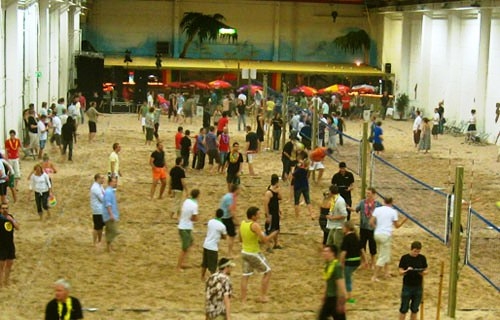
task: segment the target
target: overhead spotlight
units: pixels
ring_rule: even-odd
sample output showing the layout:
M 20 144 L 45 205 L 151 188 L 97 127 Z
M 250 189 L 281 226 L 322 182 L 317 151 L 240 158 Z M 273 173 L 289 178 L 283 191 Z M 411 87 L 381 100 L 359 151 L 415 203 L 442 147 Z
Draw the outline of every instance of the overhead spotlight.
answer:
M 162 66 L 162 62 L 161 57 L 163 56 L 159 53 L 158 53 L 155 55 L 156 59 L 156 63 L 155 63 L 157 68 L 160 69 Z
M 336 21 L 337 16 L 338 18 L 338 12 L 336 11 L 332 11 L 331 14 L 334 24 Z
M 124 61 L 124 63 L 128 63 L 131 62 L 129 63 L 133 62 L 132 58 L 131 57 L 131 51 L 128 50 L 128 48 L 125 52 Z
M 473 7 L 480 7 L 480 5 L 478 1 L 477 0 L 473 2 L 472 2 L 470 6 Z

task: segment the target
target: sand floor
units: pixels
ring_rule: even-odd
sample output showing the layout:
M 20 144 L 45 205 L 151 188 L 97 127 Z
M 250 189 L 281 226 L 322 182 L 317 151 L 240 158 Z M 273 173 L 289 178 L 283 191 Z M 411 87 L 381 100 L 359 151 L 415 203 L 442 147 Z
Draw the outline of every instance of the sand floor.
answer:
M 201 188 L 200 219 L 195 226 L 195 245 L 187 261 L 189 268 L 182 273 L 174 271 L 181 246 L 175 220 L 169 218 L 171 199 L 149 200 L 151 173 L 147 162 L 155 146 L 146 146 L 137 116 L 130 114 L 113 114 L 99 119 L 97 141 L 91 145 L 87 142 L 87 125 L 80 127 L 79 141 L 75 147 L 73 163 L 62 160 L 55 149 L 48 147 L 47 151 L 60 171 L 52 177 L 58 202 L 49 221 L 39 222 L 36 213 L 33 193 L 28 190 L 27 177 L 36 161 L 22 160 L 23 179 L 20 183 L 19 201 L 10 210 L 21 223 L 21 230 L 15 233 L 17 253 L 9 287 L 0 289 L 1 310 L 0 319 L 41 319 L 47 302 L 53 297 L 52 283 L 61 276 L 70 280 L 73 286 L 72 294 L 78 297 L 85 308 L 97 308 L 95 312 L 85 312 L 85 319 L 204 319 L 204 284 L 200 278 L 202 244 L 206 230 L 205 224 L 212 216 L 226 190 L 225 177 L 205 171 L 187 171 L 188 188 Z M 270 290 L 271 303 L 263 304 L 256 302 L 261 276 L 254 276 L 249 283 L 249 301 L 245 306 L 239 302 L 241 263 L 238 256 L 232 277 L 234 291 L 233 319 L 314 319 L 321 304 L 321 295 L 323 291 L 321 250 L 321 233 L 317 221 L 310 221 L 303 206 L 301 217 L 296 218 L 286 191 L 282 206 L 284 214 L 281 239 L 285 249 L 266 254 L 273 268 Z M 453 179 L 456 164 L 465 166 L 465 182 L 464 199 L 472 198 L 474 208 L 498 226 L 500 210 L 495 208 L 495 201 L 500 200 L 500 165 L 496 162 L 497 146 L 474 146 L 463 144 L 463 138 L 444 135 L 433 143 L 430 154 L 419 154 L 414 149 L 411 134 L 411 122 L 387 120 L 384 124 L 386 143 L 385 159 L 431 185 L 447 188 Z M 121 218 L 121 233 L 116 242 L 116 251 L 108 255 L 103 247 L 93 248 L 91 232 L 92 225 L 89 204 L 89 189 L 95 173 L 107 171 L 107 160 L 113 142 L 120 142 L 122 174 L 117 192 Z M 422 252 L 428 259 L 430 271 L 425 280 L 424 319 L 436 319 L 440 266 L 444 261 L 444 281 L 441 306 L 441 319 L 447 319 L 449 249 L 410 221 L 395 232 L 392 257 L 392 268 L 395 273 L 400 255 L 407 253 L 412 240 L 421 240 L 424 246 Z M 353 294 L 358 302 L 348 307 L 348 319 L 394 319 L 398 316 L 399 296 L 402 280 L 398 277 L 376 283 L 370 282 L 371 270 L 360 269 L 355 273 Z M 500 319 L 499 292 L 466 266 L 460 268 L 456 319 Z M 255 167 L 258 176 L 250 178 L 246 164 L 242 181 L 242 192 L 238 202 L 238 213 L 241 219 L 250 205 L 262 206 L 262 197 L 273 173 L 281 174 L 280 153 L 265 151 L 257 156 Z M 159 135 L 165 143 L 169 168 L 174 164 L 174 135 L 178 125 L 162 117 Z M 476 257 L 497 271 L 500 258 L 498 232 Z M 312 198 L 317 214 L 322 191 L 327 189 L 331 177 L 337 170 L 337 163 L 327 159 L 325 176 L 320 186 L 312 186 Z M 362 121 L 349 121 L 347 133 L 360 139 Z M 243 132 L 236 131 L 236 119 L 231 119 L 230 126 L 232 141 L 244 142 Z M 426 200 L 415 194 L 394 194 L 396 205 L 399 197 L 415 197 L 424 208 Z M 354 203 L 360 200 L 360 178 L 356 176 Z M 200 119 L 196 119 L 193 124 L 183 126 L 195 133 L 200 129 Z M 219 256 L 224 256 L 227 251 L 226 243 L 222 241 Z

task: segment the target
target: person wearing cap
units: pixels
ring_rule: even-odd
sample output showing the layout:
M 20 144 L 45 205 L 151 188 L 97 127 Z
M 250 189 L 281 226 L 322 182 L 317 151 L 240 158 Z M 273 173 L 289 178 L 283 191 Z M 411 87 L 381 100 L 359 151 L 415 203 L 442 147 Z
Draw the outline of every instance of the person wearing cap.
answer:
M 45 312 L 45 320 L 50 320 L 69 319 L 74 320 L 79 319 L 83 319 L 83 314 L 81 305 L 78 299 L 69 295 L 69 292 L 71 288 L 69 282 L 64 279 L 59 279 L 54 283 L 55 297 L 47 304 Z
M 232 286 L 230 276 L 232 269 L 235 265 L 230 259 L 224 258 L 219 259 L 218 267 L 219 271 L 217 273 L 213 273 L 206 281 L 205 294 L 205 302 L 206 320 L 225 319 L 230 319 L 231 311 L 231 307 Z
M 246 303 L 248 280 L 255 270 L 259 272 L 263 273 L 260 296 L 259 301 L 263 303 L 270 301 L 267 296 L 271 274 L 271 268 L 268 262 L 260 250 L 260 243 L 266 243 L 275 238 L 279 231 L 275 230 L 268 235 L 265 234 L 258 222 L 260 215 L 260 210 L 256 207 L 251 206 L 247 211 L 247 215 L 248 221 L 241 221 L 239 237 L 242 244 L 243 276 L 241 283 L 241 298 L 243 303 Z
M 339 162 L 339 171 L 335 174 L 333 176 L 331 180 L 331 184 L 337 186 L 340 194 L 345 201 L 347 206 L 347 220 L 350 220 L 351 209 L 352 203 L 351 191 L 354 187 L 354 177 L 351 172 L 347 171 L 347 167 L 345 162 Z

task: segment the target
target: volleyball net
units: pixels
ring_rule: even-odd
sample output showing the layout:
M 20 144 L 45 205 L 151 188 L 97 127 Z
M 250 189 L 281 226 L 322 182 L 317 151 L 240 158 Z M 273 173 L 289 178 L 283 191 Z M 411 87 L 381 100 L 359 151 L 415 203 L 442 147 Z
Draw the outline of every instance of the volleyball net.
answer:
M 341 162 L 346 162 L 348 169 L 359 176 L 361 175 L 362 167 L 361 157 L 362 147 L 362 141 L 346 134 L 342 132 L 338 132 L 337 143 L 337 150 L 329 157 L 338 163 Z M 343 146 L 339 146 L 339 142 L 340 136 L 342 136 L 343 142 Z
M 500 227 L 496 225 L 471 208 L 469 208 L 467 217 L 466 238 L 465 263 L 500 292 L 500 275 L 498 271 L 498 264 L 500 256 L 498 249 L 500 245 Z
M 410 175 L 372 152 L 370 170 L 370 185 L 375 188 L 378 194 L 383 198 L 390 197 L 394 198 L 394 208 L 418 225 L 427 232 L 446 244 L 447 232 L 447 194 L 443 192 L 439 188 L 431 186 L 424 182 Z
M 449 242 L 451 235 L 451 220 L 452 196 L 444 192 L 438 187 L 432 186 L 412 176 L 372 152 L 370 167 L 370 184 L 382 198 L 393 197 L 395 201 L 394 208 L 427 232 L 445 244 Z M 500 228 L 470 207 L 467 211 L 466 228 L 466 243 L 464 259 L 464 264 L 468 266 L 500 292 L 500 275 L 498 271 L 498 264 L 500 256 L 496 248 L 500 247 Z

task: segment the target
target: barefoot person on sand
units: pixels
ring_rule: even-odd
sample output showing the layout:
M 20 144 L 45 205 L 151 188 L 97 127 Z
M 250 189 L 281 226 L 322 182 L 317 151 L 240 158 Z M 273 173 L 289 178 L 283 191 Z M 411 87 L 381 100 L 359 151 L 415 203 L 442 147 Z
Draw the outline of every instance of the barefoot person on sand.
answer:
M 15 253 L 14 234 L 14 230 L 19 230 L 19 224 L 9 212 L 9 203 L 2 203 L 0 207 L 0 288 L 4 287 L 9 285 L 9 278 L 11 270 L 14 260 L 16 257 Z
M 177 267 L 177 271 L 182 271 L 184 267 L 184 262 L 188 254 L 189 249 L 193 246 L 193 238 L 192 231 L 194 226 L 194 222 L 198 220 L 198 198 L 200 194 L 200 189 L 193 189 L 191 192 L 191 197 L 185 200 L 182 207 L 181 211 L 181 215 L 179 221 L 178 228 L 181 241 L 181 251 L 178 260 Z
M 112 243 L 116 237 L 119 233 L 118 228 L 118 223 L 120 216 L 117 205 L 116 193 L 117 183 L 117 176 L 112 176 L 108 178 L 108 186 L 104 192 L 103 201 L 103 221 L 105 224 L 105 234 L 107 245 L 107 251 L 109 252 L 113 250 Z
M 149 163 L 152 169 L 152 182 L 150 194 L 150 199 L 153 199 L 158 182 L 160 182 L 160 190 L 159 194 L 158 199 L 162 199 L 167 183 L 167 169 L 166 165 L 164 147 L 161 142 L 156 142 L 156 150 L 152 152 L 150 158 Z
M 343 277 L 343 270 L 337 258 L 337 248 L 334 246 L 325 246 L 322 251 L 322 255 L 325 261 L 325 265 L 323 273 L 323 278 L 326 282 L 323 300 L 323 304 L 319 315 L 318 320 L 327 320 L 331 317 L 335 320 L 346 320 L 345 311 L 346 295 L 347 295 L 344 278 Z
M 375 228 L 374 235 L 379 251 L 379 256 L 377 260 L 372 279 L 372 281 L 379 281 L 379 277 L 383 269 L 386 278 L 393 276 L 388 269 L 391 258 L 391 254 L 392 236 L 393 228 L 399 228 L 409 219 L 405 217 L 402 221 L 398 221 L 398 215 L 396 210 L 392 207 L 393 203 L 392 197 L 387 197 L 384 201 L 384 205 L 375 209 L 370 220 L 370 225 Z
M 243 273 L 243 277 L 241 281 L 241 297 L 242 303 L 246 303 L 248 280 L 255 270 L 263 274 L 259 302 L 265 303 L 269 301 L 267 295 L 271 273 L 271 268 L 268 262 L 260 250 L 260 246 L 259 242 L 266 243 L 275 238 L 279 231 L 278 229 L 266 236 L 259 224 L 258 221 L 260 217 L 260 210 L 256 207 L 250 207 L 247 211 L 247 215 L 248 221 L 242 221 L 240 228 L 240 240 L 242 244 Z
M 92 212 L 93 222 L 93 242 L 94 246 L 95 246 L 101 243 L 103 229 L 104 225 L 102 213 L 104 193 L 103 185 L 105 180 L 105 176 L 101 174 L 97 173 L 94 177 L 94 182 L 91 187 L 90 192 L 90 204 Z

